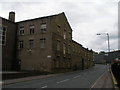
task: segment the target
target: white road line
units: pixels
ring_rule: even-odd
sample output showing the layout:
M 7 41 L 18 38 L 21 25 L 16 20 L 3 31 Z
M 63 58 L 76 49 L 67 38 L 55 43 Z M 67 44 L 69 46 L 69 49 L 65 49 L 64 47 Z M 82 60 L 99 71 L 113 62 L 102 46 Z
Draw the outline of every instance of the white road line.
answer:
M 107 71 L 103 73 L 95 82 L 91 87 L 91 88 L 95 88 L 94 87 L 99 80 L 104 76 Z
M 58 85 L 60 83 L 65 82 L 71 79 L 66 79 L 58 82 L 57 81 Z
M 77 78 L 81 76 L 79 75 L 72 78 Z
M 34 89 L 36 90 L 40 90 L 42 88 L 36 88 L 38 89 Z
M 42 88 L 47 88 L 49 86 L 43 86 L 34 90 L 40 90 Z
M 47 86 L 42 86 L 44 87 L 40 87 L 43 88 L 47 88 Z

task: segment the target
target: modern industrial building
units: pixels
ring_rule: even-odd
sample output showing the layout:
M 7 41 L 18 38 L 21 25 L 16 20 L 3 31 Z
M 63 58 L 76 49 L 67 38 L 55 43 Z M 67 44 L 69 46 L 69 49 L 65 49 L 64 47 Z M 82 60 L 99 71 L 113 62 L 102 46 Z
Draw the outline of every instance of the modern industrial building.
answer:
M 64 13 L 43 17 L 16 22 L 15 21 L 15 13 L 10 11 L 9 16 L 9 20 L 2 18 L 2 22 L 1 33 L 2 40 L 1 38 L 2 52 L 3 52 L 2 57 L 3 65 L 2 63 L 3 70 L 26 70 L 45 71 L 49 72 L 64 71 L 69 71 L 79 69 L 83 69 L 88 68 L 93 66 L 93 51 L 83 47 L 82 45 L 72 40 L 72 30 L 68 21 Z

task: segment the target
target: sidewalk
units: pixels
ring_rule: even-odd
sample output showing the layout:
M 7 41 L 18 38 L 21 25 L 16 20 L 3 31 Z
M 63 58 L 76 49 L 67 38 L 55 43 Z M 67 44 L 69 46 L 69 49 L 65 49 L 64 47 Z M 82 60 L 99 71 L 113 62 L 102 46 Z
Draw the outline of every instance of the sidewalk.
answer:
M 50 75 L 46 75 L 34 76 L 21 78 L 8 80 L 3 80 L 1 84 L 0 82 L 0 84 L 4 85 L 16 83 L 21 82 L 32 80 L 39 79 L 43 78 L 50 77 L 57 75 L 58 74 L 48 74 Z
M 23 72 L 13 71 L 0 71 L 0 74 L 9 73 L 21 73 Z
M 112 77 L 109 71 L 108 71 L 104 73 L 94 84 L 91 88 L 114 88 Z

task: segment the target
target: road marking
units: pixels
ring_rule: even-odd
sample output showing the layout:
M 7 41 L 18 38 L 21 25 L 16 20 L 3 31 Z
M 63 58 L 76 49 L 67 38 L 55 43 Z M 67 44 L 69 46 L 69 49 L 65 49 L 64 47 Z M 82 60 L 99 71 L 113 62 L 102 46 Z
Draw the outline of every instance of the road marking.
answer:
M 47 86 L 43 86 L 40 88 L 34 89 L 36 90 L 40 90 L 42 88 L 47 88 Z
M 91 87 L 91 88 L 95 88 L 94 87 L 99 80 L 104 76 L 107 71 L 103 73 L 95 82 Z
M 72 78 L 77 78 L 81 76 L 82 75 L 79 75 Z
M 65 82 L 71 79 L 66 79 L 58 82 L 57 81 L 58 85 L 60 83 Z
M 43 88 L 47 88 L 47 86 L 42 86 L 44 87 L 40 87 Z
M 42 88 L 36 88 L 38 89 L 34 89 L 36 90 L 40 90 Z

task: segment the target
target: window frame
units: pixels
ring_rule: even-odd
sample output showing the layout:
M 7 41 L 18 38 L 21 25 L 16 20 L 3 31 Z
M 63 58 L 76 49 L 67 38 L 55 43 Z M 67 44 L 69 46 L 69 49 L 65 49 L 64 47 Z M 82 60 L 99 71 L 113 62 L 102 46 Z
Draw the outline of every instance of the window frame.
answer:
M 67 44 L 63 43 L 63 54 L 66 54 L 66 45 Z
M 60 42 L 61 44 L 60 40 L 57 40 L 57 45 L 56 50 L 59 51 L 60 51 Z
M 47 29 L 47 24 L 46 23 L 42 23 L 40 26 L 40 32 L 42 33 L 46 33 Z M 44 27 L 44 25 L 45 25 L 45 26 Z
M 29 48 L 32 49 L 34 48 L 34 39 L 30 39 L 29 42 Z
M 41 38 L 40 41 L 40 48 L 45 48 L 46 38 Z
M 23 40 L 19 40 L 19 49 L 25 48 L 24 47 L 24 45 L 23 42 L 24 44 Z
M 1 36 L 0 45 L 1 45 L 5 46 L 6 44 L 7 31 L 7 26 L 2 26 L 0 32 L 1 30 L 0 38 Z M 5 32 L 4 30 L 5 27 Z M 4 36 L 4 41 L 3 39 Z M 4 43 L 3 44 L 3 42 L 4 42 Z
M 64 28 L 63 34 L 63 38 L 66 39 L 67 37 L 67 35 L 66 37 L 67 33 L 65 29 Z
M 30 34 L 34 34 L 35 32 L 35 26 L 34 25 L 30 25 L 29 28 L 29 32 Z
M 68 54 L 72 53 L 71 52 L 71 48 L 70 50 L 71 46 L 72 45 L 68 45 Z
M 61 27 L 60 25 L 57 25 L 57 32 L 60 33 Z
M 0 45 L 2 45 L 2 37 L 3 31 L 2 26 L 0 26 Z
M 22 35 L 20 36 L 24 35 L 24 27 L 19 27 L 19 35 Z

